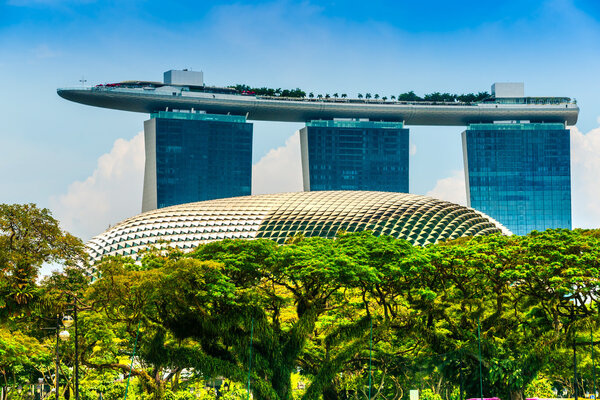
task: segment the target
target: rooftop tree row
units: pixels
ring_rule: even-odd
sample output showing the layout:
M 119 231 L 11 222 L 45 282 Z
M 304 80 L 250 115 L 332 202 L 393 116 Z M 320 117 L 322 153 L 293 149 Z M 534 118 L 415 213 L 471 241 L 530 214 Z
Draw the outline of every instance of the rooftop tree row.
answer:
M 482 101 L 490 97 L 489 93 L 485 92 L 462 94 L 454 94 L 437 92 L 426 94 L 422 97 L 414 93 L 414 91 L 402 93 L 397 96 L 392 95 L 388 98 L 393 101 L 398 101 L 417 102 L 421 101 L 432 102 L 459 102 L 470 103 Z M 239 93 L 257 95 L 278 97 L 299 98 L 337 99 L 339 98 L 344 99 L 349 97 L 344 93 L 340 94 L 336 93 L 330 94 L 315 94 L 311 91 L 307 96 L 306 92 L 298 88 L 294 89 L 276 89 L 264 87 L 256 88 L 243 84 L 240 84 L 229 87 L 236 89 Z M 370 99 L 387 101 L 388 97 L 377 94 L 365 93 L 366 94 L 358 93 L 357 99 Z

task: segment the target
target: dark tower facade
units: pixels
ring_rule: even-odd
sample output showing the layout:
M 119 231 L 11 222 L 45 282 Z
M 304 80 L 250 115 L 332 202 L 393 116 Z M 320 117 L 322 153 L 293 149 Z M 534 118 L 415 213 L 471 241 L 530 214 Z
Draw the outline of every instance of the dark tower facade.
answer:
M 402 123 L 392 122 L 357 121 L 352 120 L 332 121 L 310 121 L 300 130 L 303 182 L 304 191 L 337 190 L 366 190 L 400 192 L 407 193 L 409 188 L 409 130 L 404 128 Z
M 523 235 L 535 230 L 541 231 L 550 228 L 571 228 L 570 132 L 563 124 L 553 123 L 497 123 L 495 124 L 472 124 L 462 134 L 463 152 L 465 168 L 468 205 L 492 217 L 504 225 L 515 234 Z
M 251 195 L 252 146 L 253 126 L 240 116 L 217 115 L 187 112 L 161 112 L 151 114 L 151 119 L 144 122 L 146 157 L 142 211 L 146 211 L 179 204 L 237 196 Z

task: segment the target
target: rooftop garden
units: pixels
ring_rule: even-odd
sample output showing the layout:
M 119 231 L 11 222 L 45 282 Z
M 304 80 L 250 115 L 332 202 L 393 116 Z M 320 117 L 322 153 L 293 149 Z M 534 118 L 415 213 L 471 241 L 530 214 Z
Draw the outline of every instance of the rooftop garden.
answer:
M 459 94 L 443 93 L 437 92 L 426 94 L 422 97 L 418 95 L 413 91 L 409 91 L 401 94 L 388 96 L 378 94 L 364 93 L 366 94 L 358 93 L 356 97 L 358 99 L 387 101 L 388 99 L 392 101 L 399 101 L 416 102 L 420 101 L 433 102 L 462 102 L 466 103 L 479 102 L 490 97 L 490 93 L 486 92 Z M 229 87 L 245 95 L 254 95 L 278 97 L 321 99 L 345 99 L 349 97 L 346 93 L 320 94 L 316 94 L 312 92 L 307 93 L 299 88 L 293 89 L 269 88 L 265 87 L 257 88 L 242 84 L 238 84 Z

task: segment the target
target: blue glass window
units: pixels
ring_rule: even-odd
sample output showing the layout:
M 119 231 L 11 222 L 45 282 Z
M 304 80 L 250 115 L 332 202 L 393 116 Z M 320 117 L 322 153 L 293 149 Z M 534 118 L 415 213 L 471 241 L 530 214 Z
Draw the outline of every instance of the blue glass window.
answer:
M 192 118 L 193 114 L 185 114 L 186 118 L 181 118 L 175 113 L 164 113 L 155 116 L 156 130 L 156 157 L 157 203 L 158 208 L 191 202 L 246 195 L 251 194 L 252 144 L 252 124 L 245 123 L 243 117 L 227 118 L 229 116 L 200 116 L 196 119 Z M 173 114 L 172 118 L 166 118 L 163 114 Z
M 467 191 L 469 206 L 487 214 L 503 224 L 515 234 L 524 235 L 533 230 L 544 230 L 550 228 L 571 228 L 571 189 L 570 166 L 570 132 L 561 124 L 473 124 L 463 134 L 463 150 L 466 151 Z
M 317 191 L 324 190 L 364 190 L 402 192 L 408 192 L 409 152 L 409 130 L 403 128 L 403 123 L 359 121 L 311 121 L 301 130 L 303 153 L 308 154 L 308 166 L 303 162 L 303 174 L 306 181 L 307 171 L 310 185 L 305 181 L 305 190 Z

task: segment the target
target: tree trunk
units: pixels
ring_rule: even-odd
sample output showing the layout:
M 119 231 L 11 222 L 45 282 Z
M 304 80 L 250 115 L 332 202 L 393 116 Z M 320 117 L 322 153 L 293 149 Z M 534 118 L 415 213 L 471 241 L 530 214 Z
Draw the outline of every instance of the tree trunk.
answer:
M 274 368 L 273 375 L 271 383 L 274 390 L 277 394 L 280 400 L 292 400 L 291 375 L 291 369 L 282 365 L 278 367 Z
M 338 400 L 339 397 L 334 385 L 333 384 L 329 384 L 323 388 L 323 400 Z
M 157 400 L 162 400 L 164 396 L 165 392 L 165 387 L 164 382 L 156 382 L 155 390 L 152 394 L 152 399 Z
M 510 399 L 513 400 L 524 400 L 523 390 L 519 389 L 515 390 L 510 390 Z

